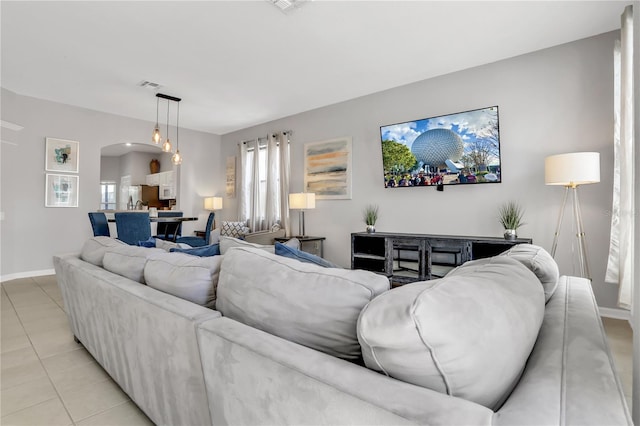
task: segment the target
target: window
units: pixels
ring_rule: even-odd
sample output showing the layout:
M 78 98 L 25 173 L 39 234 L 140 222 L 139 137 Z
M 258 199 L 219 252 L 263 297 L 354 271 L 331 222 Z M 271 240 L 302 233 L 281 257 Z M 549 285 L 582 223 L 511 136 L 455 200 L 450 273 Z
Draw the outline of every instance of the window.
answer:
M 289 172 L 288 166 L 289 150 L 288 140 L 284 134 L 277 138 L 270 134 L 265 144 L 257 140 L 243 142 L 240 147 L 241 172 L 241 184 L 239 206 L 239 220 L 246 221 L 252 232 L 269 229 L 277 223 L 286 228 L 288 221 L 288 205 L 287 200 Z M 279 138 L 283 141 L 281 145 Z
M 101 196 L 100 209 L 112 210 L 116 210 L 116 184 L 113 182 L 101 182 Z

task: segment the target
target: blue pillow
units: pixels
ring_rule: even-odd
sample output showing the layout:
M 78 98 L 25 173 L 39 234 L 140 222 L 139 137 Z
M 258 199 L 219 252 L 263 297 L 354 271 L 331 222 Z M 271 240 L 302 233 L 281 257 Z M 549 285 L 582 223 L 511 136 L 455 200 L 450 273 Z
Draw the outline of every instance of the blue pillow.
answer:
M 279 242 L 275 242 L 275 254 L 285 257 L 291 258 L 303 262 L 315 264 L 319 266 L 333 268 L 338 268 L 340 267 L 318 256 L 302 251 Z
M 138 246 L 142 247 L 151 248 L 155 248 L 156 246 L 156 242 L 155 238 L 151 237 L 147 240 L 143 241 L 138 241 Z
M 212 244 L 208 245 L 199 247 L 185 249 L 179 248 L 171 248 L 169 252 L 178 252 L 192 255 L 202 257 L 206 257 L 215 256 L 220 254 L 219 244 Z

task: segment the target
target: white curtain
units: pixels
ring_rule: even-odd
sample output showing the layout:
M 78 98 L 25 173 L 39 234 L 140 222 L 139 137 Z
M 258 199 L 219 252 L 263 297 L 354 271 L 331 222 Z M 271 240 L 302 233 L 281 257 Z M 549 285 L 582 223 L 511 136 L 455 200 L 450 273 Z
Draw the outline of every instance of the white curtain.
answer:
M 288 233 L 289 225 L 288 195 L 289 189 L 289 143 L 287 135 L 283 133 L 269 135 L 262 144 L 259 139 L 240 143 L 240 172 L 239 221 L 245 221 L 252 232 L 263 230 L 270 230 L 276 223 Z
M 619 284 L 618 305 L 623 308 L 632 309 L 633 285 L 634 239 L 634 111 L 633 98 L 633 22 L 632 7 L 628 6 L 622 15 L 621 40 L 616 42 L 614 58 L 614 176 L 610 247 L 605 281 Z

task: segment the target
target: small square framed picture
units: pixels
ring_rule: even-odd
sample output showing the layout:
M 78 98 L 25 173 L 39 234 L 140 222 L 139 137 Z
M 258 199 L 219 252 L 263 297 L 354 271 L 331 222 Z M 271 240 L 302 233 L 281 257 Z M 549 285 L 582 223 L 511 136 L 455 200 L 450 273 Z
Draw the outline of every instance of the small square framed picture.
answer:
M 45 157 L 45 171 L 52 171 L 74 173 L 78 173 L 79 169 L 79 142 L 68 140 L 52 138 L 46 138 Z
M 46 176 L 45 207 L 78 207 L 79 181 L 79 176 L 73 175 L 47 174 Z

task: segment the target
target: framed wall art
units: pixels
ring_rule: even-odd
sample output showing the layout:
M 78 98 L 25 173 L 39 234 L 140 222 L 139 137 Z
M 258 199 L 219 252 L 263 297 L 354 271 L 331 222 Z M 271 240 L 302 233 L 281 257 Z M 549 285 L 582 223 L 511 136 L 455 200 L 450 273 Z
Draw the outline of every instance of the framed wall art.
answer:
M 74 173 L 78 173 L 79 169 L 79 142 L 75 141 L 52 138 L 46 138 L 45 155 L 45 170 L 50 171 Z
M 226 197 L 231 198 L 235 198 L 236 178 L 236 156 L 226 157 L 226 186 L 225 193 Z
M 350 136 L 325 141 L 308 143 L 304 144 L 304 191 L 315 193 L 317 199 L 351 199 L 352 161 L 352 140 Z
M 46 176 L 45 207 L 78 207 L 79 181 L 79 176 L 75 175 L 47 174 Z

